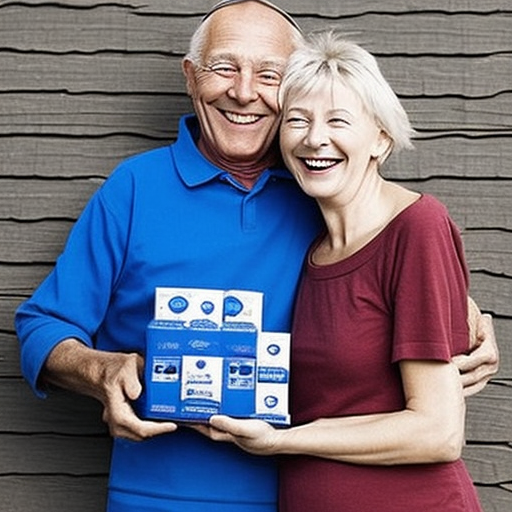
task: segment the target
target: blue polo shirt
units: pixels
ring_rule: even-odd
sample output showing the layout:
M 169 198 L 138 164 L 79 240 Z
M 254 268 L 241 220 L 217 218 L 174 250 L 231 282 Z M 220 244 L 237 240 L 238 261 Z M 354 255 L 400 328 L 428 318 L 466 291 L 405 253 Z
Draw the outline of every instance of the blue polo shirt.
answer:
M 29 300 L 21 305 L 16 314 L 16 325 L 21 345 L 21 362 L 23 374 L 38 394 L 37 379 L 46 358 L 55 345 L 64 339 L 74 337 L 100 350 L 144 352 L 145 327 L 153 315 L 155 287 L 194 287 L 256 290 L 264 293 L 263 329 L 267 331 L 289 331 L 294 297 L 304 255 L 320 224 L 320 217 L 313 201 L 305 196 L 285 169 L 266 169 L 251 191 L 240 185 L 226 172 L 210 163 L 196 148 L 197 120 L 191 115 L 180 120 L 178 140 L 172 145 L 132 157 L 121 164 L 92 198 L 72 230 L 65 248 L 54 269 Z M 177 432 L 137 443 L 115 438 L 109 488 L 109 512 L 162 511 L 276 512 L 277 476 L 273 458 L 251 456 L 231 445 L 213 442 L 186 428 L 180 428 Z

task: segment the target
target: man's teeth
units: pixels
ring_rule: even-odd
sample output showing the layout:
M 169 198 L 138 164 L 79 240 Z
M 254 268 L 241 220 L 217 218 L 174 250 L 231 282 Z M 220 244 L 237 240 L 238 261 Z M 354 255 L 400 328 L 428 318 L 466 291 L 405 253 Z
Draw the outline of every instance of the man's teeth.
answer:
M 259 116 L 255 115 L 245 115 L 237 114 L 229 112 L 225 112 L 225 114 L 228 120 L 234 123 L 239 124 L 249 124 L 254 123 L 259 120 Z
M 336 164 L 337 162 L 336 160 L 316 159 L 305 159 L 305 162 L 307 166 L 312 168 L 319 169 L 325 169 L 330 167 Z

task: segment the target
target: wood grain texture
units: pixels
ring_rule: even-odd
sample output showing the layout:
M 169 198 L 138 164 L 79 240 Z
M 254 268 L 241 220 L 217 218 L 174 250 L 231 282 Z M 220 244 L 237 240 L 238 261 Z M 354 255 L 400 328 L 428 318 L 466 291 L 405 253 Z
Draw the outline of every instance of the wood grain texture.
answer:
M 123 158 L 174 141 L 179 117 L 191 109 L 180 67 L 192 30 L 215 0 L 55 0 L 0 0 L 0 412 L 0 509 L 10 512 L 98 512 L 105 508 L 110 441 L 101 417 L 101 407 L 93 400 L 58 391 L 45 400 L 37 399 L 20 376 L 18 347 L 13 325 L 14 310 L 48 274 L 83 206 Z M 434 194 L 443 201 L 462 230 L 471 277 L 471 293 L 483 310 L 492 312 L 501 355 L 500 372 L 482 393 L 468 400 L 467 441 L 464 455 L 486 512 L 509 512 L 512 508 L 512 163 L 512 6 L 509 0 L 466 0 L 458 2 L 411 0 L 275 0 L 296 17 L 305 31 L 332 26 L 349 34 L 375 53 L 384 73 L 400 97 L 418 133 L 414 150 L 393 156 L 383 172 L 387 177 L 421 192 Z
M 56 512 L 64 510 L 68 512 L 100 512 L 105 510 L 107 475 L 97 475 L 85 477 L 79 477 L 64 475 L 47 475 L 43 474 L 15 475 L 8 475 L 4 476 L 0 475 L 0 502 L 5 512 L 28 512 L 35 511 Z

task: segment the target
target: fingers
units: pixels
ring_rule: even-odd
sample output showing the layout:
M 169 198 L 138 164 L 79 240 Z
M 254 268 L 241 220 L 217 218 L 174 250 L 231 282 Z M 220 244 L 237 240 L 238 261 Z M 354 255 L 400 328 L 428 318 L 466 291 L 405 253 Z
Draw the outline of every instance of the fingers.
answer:
M 152 437 L 158 435 L 174 432 L 177 428 L 177 424 L 170 422 L 159 422 L 142 420 L 136 416 L 131 406 L 128 402 L 118 403 L 114 402 L 104 409 L 103 420 L 108 424 L 110 433 L 114 437 L 119 437 L 135 441 L 141 441 Z
M 146 421 L 138 418 L 133 409 L 131 402 L 137 399 L 143 391 L 139 376 L 144 364 L 143 358 L 137 354 L 121 354 L 115 359 L 116 364 L 110 364 L 110 372 L 105 372 L 105 391 L 103 419 L 108 425 L 110 433 L 113 437 L 120 437 L 135 441 L 140 441 L 155 436 L 175 431 L 177 427 L 175 423 L 167 422 Z
M 269 430 L 274 430 L 269 425 L 261 420 L 251 419 L 239 419 L 222 415 L 215 415 L 210 418 L 209 423 L 212 427 L 221 433 L 228 434 L 232 437 L 240 438 L 255 438 L 264 434 Z
M 499 367 L 499 351 L 496 342 L 491 315 L 486 314 L 479 315 L 476 327 L 478 341 L 469 354 L 455 356 L 452 360 L 456 365 L 461 375 L 461 380 L 465 396 L 471 396 L 481 391 L 493 376 L 497 374 Z
M 209 424 L 193 424 L 188 426 L 205 436 L 214 441 L 223 442 L 235 442 L 235 438 L 231 433 L 223 431 Z
M 468 297 L 468 317 L 469 339 L 469 346 L 470 350 L 473 349 L 481 343 L 481 339 L 478 335 L 478 323 L 481 316 L 481 312 L 477 305 L 471 297 Z
M 480 340 L 484 340 L 487 339 L 491 340 L 493 344 L 496 344 L 494 329 L 492 320 L 492 316 L 489 314 L 481 314 L 478 319 L 477 326 L 477 334 Z
M 230 432 L 236 435 L 237 431 L 236 427 L 239 421 L 230 417 L 222 415 L 215 415 L 210 418 L 209 423 L 211 426 L 220 431 L 226 432 Z
M 125 368 L 123 375 L 121 377 L 121 384 L 127 397 L 132 401 L 138 399 L 142 391 L 142 385 L 140 379 L 140 366 L 142 363 L 142 369 L 144 364 L 143 359 L 140 355 L 134 353 L 134 356 Z
M 480 392 L 497 372 L 498 368 L 497 363 L 484 351 L 483 346 L 475 350 L 472 354 L 455 356 L 452 361 L 455 363 L 459 370 L 464 396 L 468 397 Z M 481 352 L 476 352 L 481 349 Z
M 488 380 L 481 380 L 473 384 L 469 383 L 465 385 L 464 384 L 464 379 L 462 379 L 463 381 L 463 396 L 466 398 L 470 396 L 472 396 L 478 393 L 483 390 L 488 382 Z

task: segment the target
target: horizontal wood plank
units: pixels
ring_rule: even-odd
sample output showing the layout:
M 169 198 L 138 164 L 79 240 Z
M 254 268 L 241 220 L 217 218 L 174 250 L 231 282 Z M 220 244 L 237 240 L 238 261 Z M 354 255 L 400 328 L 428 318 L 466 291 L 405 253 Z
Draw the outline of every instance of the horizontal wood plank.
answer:
M 493 322 L 497 343 L 499 348 L 500 358 L 499 372 L 495 379 L 499 381 L 506 382 L 508 386 L 512 386 L 512 338 L 511 334 L 512 330 L 512 318 L 504 319 L 506 318 L 494 318 Z M 512 445 L 512 434 L 509 441 Z
M 47 399 L 37 398 L 26 382 L 20 379 L 0 379 L 0 410 L 10 412 L 2 416 L 2 426 L 1 431 L 6 433 L 75 435 L 92 436 L 105 436 L 107 431 L 105 424 L 101 421 L 102 406 L 96 401 L 90 398 L 59 390 L 52 390 Z
M 442 201 L 448 208 L 450 213 L 461 229 L 499 229 L 512 230 L 512 187 L 506 182 L 500 182 L 500 180 L 475 180 L 470 183 L 458 179 L 438 178 L 421 181 L 402 181 L 403 185 L 419 192 L 432 194 Z
M 0 475 L 0 502 L 5 512 L 63 512 L 100 512 L 105 510 L 108 479 L 106 475 L 81 477 L 61 475 L 32 475 L 28 476 L 22 475 Z
M 191 9 L 179 16 L 173 17 L 162 11 L 156 12 L 154 16 L 144 16 L 141 10 L 119 5 L 100 5 L 94 9 L 80 10 L 66 8 L 61 5 L 43 5 L 37 8 L 30 7 L 25 4 L 8 4 L 1 7 L 0 26 L 5 48 L 27 52 L 31 51 L 61 53 L 77 52 L 90 53 L 102 51 L 160 53 L 183 55 L 187 50 L 190 37 L 201 19 L 200 9 Z M 425 54 L 427 47 L 430 54 L 488 54 L 500 52 L 507 47 L 511 23 L 510 18 L 496 11 L 483 16 L 476 16 L 463 10 L 449 15 L 444 12 L 422 9 L 420 13 L 411 9 L 399 16 L 389 10 L 385 13 L 369 11 L 355 15 L 344 4 L 326 20 L 318 16 L 319 12 L 304 12 L 297 19 L 305 33 L 321 28 L 332 27 L 353 35 L 371 51 L 381 54 Z M 76 26 L 82 27 L 77 38 Z M 432 34 L 439 34 L 433 39 Z
M 50 272 L 53 268 L 53 264 L 41 265 L 42 264 L 32 265 L 12 265 L 0 264 L 0 293 L 7 296 L 28 297 Z
M 37 220 L 52 218 L 57 219 L 68 219 L 75 220 L 82 211 L 87 201 L 101 185 L 103 180 L 95 178 L 88 179 L 66 180 L 30 180 L 4 179 L 0 180 L 0 219 Z
M 512 501 L 512 491 L 507 489 L 505 483 L 498 486 L 476 486 L 477 490 L 484 512 L 510 512 L 510 508 Z
M 502 443 L 511 443 L 512 407 L 512 387 L 491 383 L 481 392 L 467 399 L 466 439 L 471 442 Z
M 5 102 L 0 105 L 1 118 L 0 127 L 0 136 L 16 135 L 37 136 L 60 135 L 65 138 L 94 137 L 95 139 L 108 136 L 136 136 L 165 141 L 176 133 L 180 116 L 192 112 L 191 104 L 187 96 L 159 95 L 155 96 L 140 94 L 116 96 L 99 94 L 73 95 L 54 93 L 15 93 L 4 95 Z M 44 139 L 39 138 L 39 146 L 44 145 Z
M 187 96 L 134 94 L 128 95 L 114 95 L 92 94 L 79 95 L 55 93 L 6 93 L 0 107 L 0 136 L 33 136 L 91 137 L 95 138 L 120 135 L 137 136 L 165 141 L 174 138 L 180 117 L 192 111 L 191 104 Z M 426 98 L 406 99 L 402 101 L 420 140 L 443 136 L 489 137 L 494 136 L 498 140 L 486 142 L 494 145 L 495 153 L 502 134 L 512 134 L 512 92 L 483 99 L 445 98 Z M 509 151 L 505 150 L 505 156 L 498 152 L 494 159 L 505 157 Z M 453 153 L 446 165 L 455 159 Z M 469 168 L 476 167 L 476 162 L 472 162 Z M 39 145 L 44 144 L 44 139 L 39 139 Z M 470 152 L 475 153 L 475 149 L 468 148 Z
M 30 222 L 13 222 L 9 220 L 0 220 L 0 262 L 9 264 L 34 263 L 44 263 L 53 264 L 57 256 L 62 250 L 69 232 L 73 225 L 74 220 L 45 220 Z M 512 278 L 512 232 L 494 229 L 474 229 L 462 231 L 468 265 L 472 271 L 487 272 L 497 275 L 502 274 Z
M 512 296 L 512 279 L 477 271 L 473 271 L 471 275 L 471 294 L 484 309 L 496 315 L 512 317 L 512 304 L 510 300 Z M 53 264 L 43 265 L 14 265 L 0 264 L 0 288 L 4 294 L 25 296 L 31 294 L 52 269 Z
M 507 12 L 510 5 L 508 0 L 487 0 L 483 3 L 479 0 L 467 0 L 463 2 L 451 2 L 447 4 L 445 0 L 430 0 L 427 9 L 424 0 L 386 0 L 386 12 L 392 12 L 397 14 L 418 11 L 423 12 L 427 10 L 439 11 L 448 13 L 467 12 L 481 13 L 483 14 L 499 10 Z M 289 13 L 309 14 L 327 17 L 343 13 L 358 14 L 369 12 L 378 12 L 382 10 L 382 0 L 366 0 L 362 2 L 358 0 L 346 0 L 342 3 L 335 3 L 330 0 L 318 0 L 313 3 L 309 0 L 278 0 L 278 4 Z M 127 9 L 135 9 L 142 14 L 175 14 L 184 15 L 194 13 L 204 14 L 211 6 L 215 4 L 215 0 L 196 0 L 192 3 L 188 0 L 150 0 L 119 0 L 114 4 Z M 78 10 L 89 9 L 112 5 L 111 0 L 58 0 L 57 5 Z M 48 0 L 24 0 L 24 4 L 34 7 L 48 4 Z M 18 4 L 19 0 L 2 0 L 1 5 L 9 6 Z
M 499 484 L 503 482 L 512 481 L 512 446 L 467 445 L 463 451 L 463 457 L 474 481 L 481 484 Z
M 424 179 L 436 177 L 493 178 L 512 178 L 512 167 L 510 163 L 512 159 L 512 145 L 509 137 L 490 133 L 482 138 L 476 138 L 453 135 L 447 135 L 440 138 L 430 138 L 424 135 L 421 139 L 414 141 L 415 150 L 409 151 L 404 151 L 392 156 L 383 169 L 383 174 L 390 179 Z M 469 182 L 464 185 L 469 190 L 473 190 L 473 184 Z
M 16 223 L 9 221 L 0 221 L 0 261 L 6 263 L 53 263 L 58 255 L 62 251 L 68 234 L 73 224 L 73 221 L 46 221 L 23 223 Z
M 181 69 L 181 58 L 154 54 L 124 54 L 100 53 L 92 55 L 72 54 L 54 55 L 10 52 L 2 51 L 0 55 L 0 93 L 23 91 L 51 91 L 81 93 L 101 92 L 115 94 L 125 93 L 140 94 L 186 94 L 185 83 Z M 478 56 L 467 58 L 456 55 L 451 57 L 435 56 L 381 56 L 379 60 L 383 73 L 398 95 L 402 97 L 451 95 L 478 98 L 490 97 L 510 90 L 510 78 L 508 70 L 509 58 L 505 53 L 488 56 Z
M 7 177 L 51 177 L 74 178 L 107 177 L 118 163 L 131 155 L 159 147 L 172 141 L 151 140 L 141 135 L 114 135 L 97 138 L 88 138 L 84 136 L 70 139 L 63 133 L 58 136 L 22 135 L 16 135 L 0 137 L 0 154 L 9 156 L 0 160 L 0 176 Z M 168 127 L 169 133 L 176 135 L 177 127 L 173 125 Z
M 491 312 L 495 315 L 501 315 L 512 318 L 512 301 L 510 300 L 512 296 L 512 280 L 510 277 L 504 278 L 501 276 L 491 275 L 486 273 L 472 272 L 470 286 L 471 294 L 480 305 L 485 309 Z
M 508 278 L 512 278 L 512 232 L 505 231 L 487 230 L 480 230 L 476 229 L 462 232 L 464 242 L 467 261 L 470 268 L 474 271 L 489 272 L 497 276 L 504 274 Z
M 102 183 L 101 179 L 52 180 L 36 179 L 8 179 L 0 179 L 0 219 L 6 220 L 11 219 L 30 221 L 49 219 L 60 219 L 71 220 L 77 218 L 89 198 Z M 470 186 L 466 183 L 462 187 L 461 180 L 442 177 L 421 181 L 401 180 L 405 186 L 420 192 L 433 194 L 446 204 L 451 214 L 462 229 L 501 229 L 512 230 L 512 188 L 506 181 L 482 179 L 473 181 Z
M 8 377 L 11 378 L 20 378 L 21 374 L 19 359 L 19 344 L 16 336 L 14 332 L 7 332 L 3 331 L 5 319 L 1 318 L 0 329 L 0 385 L 2 385 L 2 378 Z M 12 328 L 12 316 L 8 322 L 10 331 Z
M 9 434 L 2 433 L 0 437 L 0 475 L 10 474 L 31 475 L 39 474 L 52 475 L 86 476 L 103 474 L 107 476 L 109 469 L 111 442 L 111 438 L 107 436 L 61 436 L 49 434 L 31 435 Z
M 133 130 L 137 134 L 112 135 L 96 138 L 83 136 L 70 139 L 62 132 L 59 136 L 19 135 L 0 137 L 0 153 L 8 157 L 0 160 L 0 177 L 53 177 L 70 178 L 107 177 L 118 163 L 131 155 L 170 143 L 177 136 L 177 124 L 170 125 L 151 126 L 151 132 L 167 133 L 165 140 L 149 139 L 143 136 L 144 126 L 133 126 Z M 393 155 L 383 170 L 384 175 L 391 179 L 424 179 L 439 176 L 449 176 L 465 178 L 503 178 L 512 179 L 512 145 L 509 137 L 490 133 L 482 138 L 470 138 L 463 136 L 448 134 L 440 138 L 422 138 L 415 141 L 415 150 Z M 468 188 L 472 189 L 472 184 L 468 183 Z M 65 127 L 61 127 L 61 131 L 65 132 Z

